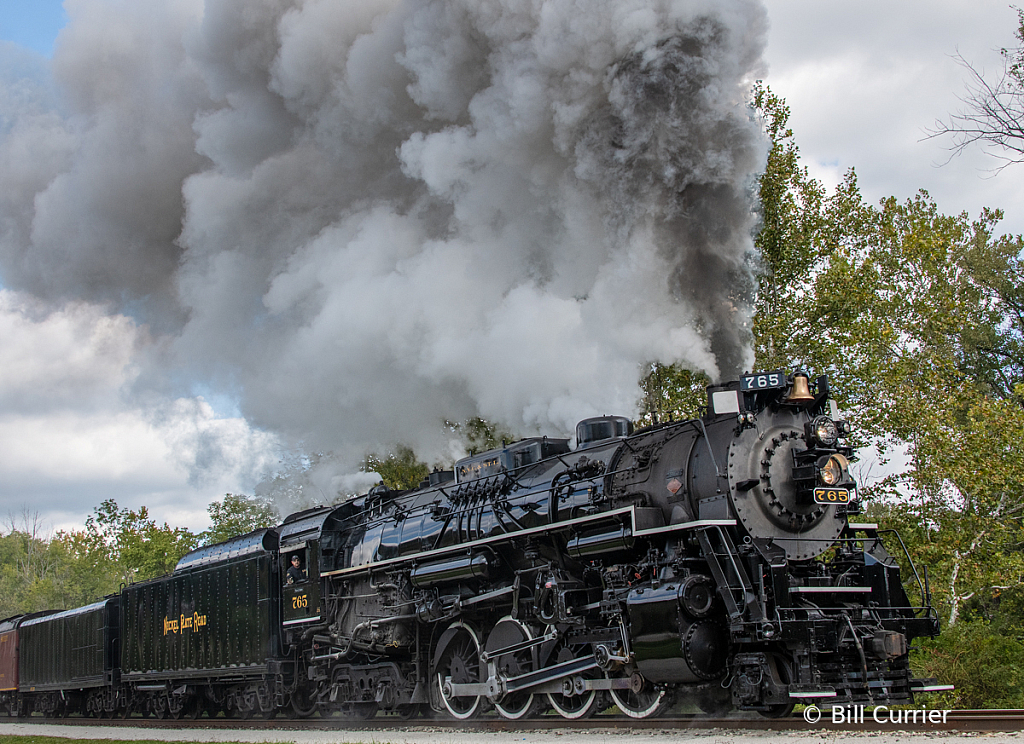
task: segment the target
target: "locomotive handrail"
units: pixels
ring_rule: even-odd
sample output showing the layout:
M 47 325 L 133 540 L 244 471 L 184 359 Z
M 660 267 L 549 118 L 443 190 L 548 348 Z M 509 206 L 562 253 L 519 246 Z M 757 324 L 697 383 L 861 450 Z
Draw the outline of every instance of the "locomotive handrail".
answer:
M 629 471 L 629 467 L 613 470 L 609 470 L 596 475 L 581 477 L 577 482 L 581 483 L 588 482 L 595 483 L 609 477 Z M 453 510 L 447 513 L 449 517 L 457 517 L 478 508 L 477 503 L 462 508 Z M 379 517 L 367 519 L 366 524 L 370 526 L 391 521 L 391 516 L 380 515 Z M 442 494 L 445 498 L 454 503 L 452 496 L 449 492 L 450 487 L 439 485 L 432 487 Z M 536 494 L 545 493 L 552 494 L 555 489 L 552 484 L 545 488 L 537 490 Z M 362 511 L 345 518 L 351 520 L 370 511 L 369 506 Z M 571 469 L 572 465 L 563 460 L 561 455 L 554 455 L 558 460 Z M 526 465 L 506 472 L 515 472 L 534 466 Z M 405 495 L 395 497 L 394 502 L 398 504 Z M 428 504 L 421 504 L 417 509 L 424 510 L 428 508 Z M 693 425 L 693 422 L 684 422 L 689 425 Z
M 707 433 L 706 427 L 702 418 L 696 420 L 700 427 L 706 445 L 718 478 L 722 479 L 726 477 L 719 468 L 709 439 Z
M 507 540 L 511 537 L 522 537 L 549 532 L 553 529 L 563 530 L 585 524 L 611 520 L 628 515 L 632 523 L 633 535 L 637 537 L 646 537 L 669 532 L 713 527 L 717 528 L 737 525 L 733 519 L 715 520 L 699 520 L 660 527 L 643 529 L 637 528 L 636 504 L 616 509 L 554 523 L 541 525 L 515 532 L 510 532 L 424 551 L 321 573 L 322 577 L 343 575 L 377 569 L 381 567 L 405 562 L 420 561 L 464 551 Z
M 592 522 L 620 517 L 635 512 L 635 504 L 588 516 L 568 520 L 554 524 L 546 524 L 516 532 L 487 537 L 388 559 L 358 565 L 321 573 L 321 576 L 334 576 L 360 572 L 398 563 L 416 561 L 461 552 L 474 548 L 509 539 L 509 535 L 526 536 L 547 532 L 554 528 L 562 529 Z
M 737 523 L 735 519 L 704 519 L 652 528 L 642 529 L 634 529 L 632 533 L 634 537 L 645 537 L 677 531 L 703 528 L 710 527 L 735 527 Z
M 885 534 L 894 534 L 902 549 L 917 582 L 922 602 L 920 608 L 930 608 L 927 594 L 915 564 L 909 552 L 897 530 L 891 529 L 877 530 L 877 524 L 849 524 L 850 528 L 876 532 L 874 539 L 881 541 L 881 536 Z M 867 538 L 850 537 L 837 539 L 777 536 L 773 538 L 775 542 L 819 542 L 831 544 L 864 542 Z
M 923 606 L 929 606 L 927 595 L 915 564 L 898 531 L 890 528 L 876 531 L 876 536 L 880 539 L 882 534 L 894 534 L 904 552 L 908 562 L 918 584 Z

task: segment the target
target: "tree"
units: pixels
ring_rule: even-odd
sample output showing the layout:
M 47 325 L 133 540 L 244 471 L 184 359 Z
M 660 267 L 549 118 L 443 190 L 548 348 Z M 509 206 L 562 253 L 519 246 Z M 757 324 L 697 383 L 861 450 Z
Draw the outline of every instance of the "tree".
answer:
M 1012 387 L 1019 374 L 1014 356 L 1021 325 L 1007 309 L 1005 274 L 992 270 L 1024 249 L 1019 239 L 992 237 L 1000 215 L 989 211 L 973 222 L 965 215 L 943 216 L 925 192 L 903 202 L 890 198 L 872 208 L 861 201 L 853 173 L 823 205 L 830 227 L 804 277 L 781 292 L 769 329 L 770 339 L 760 336 L 758 350 L 766 368 L 788 359 L 831 377 L 841 408 L 861 427 L 860 443 L 904 453 L 907 466 L 862 493 L 900 506 L 931 527 L 914 549 L 934 571 L 936 595 L 949 622 L 956 623 L 963 601 L 976 593 L 1019 583 L 1024 572 L 1018 549 L 1021 512 L 1024 506 L 1024 417 Z
M 280 522 L 280 515 L 272 500 L 266 497 L 227 493 L 221 501 L 215 501 L 208 505 L 207 510 L 211 520 L 211 527 L 200 535 L 201 542 L 207 545 L 221 542 L 258 529 L 275 526 Z
M 429 469 L 427 465 L 419 461 L 411 448 L 405 447 L 399 447 L 396 451 L 384 457 L 372 454 L 365 459 L 362 468 L 365 472 L 377 472 L 381 477 L 383 482 L 389 489 L 402 490 L 417 488 L 422 480 L 428 477 Z
M 765 323 L 770 323 L 772 314 L 785 294 L 785 289 L 803 280 L 821 252 L 821 239 L 827 232 L 826 214 L 823 208 L 827 194 L 822 184 L 809 176 L 807 169 L 801 163 L 793 132 L 788 126 L 790 110 L 785 101 L 759 82 L 753 89 L 751 105 L 761 120 L 771 144 L 764 173 L 758 178 L 758 198 L 761 224 L 755 239 L 755 246 L 761 261 L 756 319 L 762 324 L 759 336 L 765 337 Z
M 754 92 L 774 144 L 760 186 L 764 227 L 756 240 L 764 263 L 754 323 L 758 369 L 805 367 L 817 374 L 828 373 L 842 413 L 859 427 L 856 444 L 878 447 L 887 475 L 859 489 L 869 505 L 867 518 L 898 529 L 919 570 L 928 569 L 935 604 L 946 624 L 940 638 L 923 645 L 913 660 L 917 673 L 957 684 L 957 691 L 937 702 L 945 706 L 1024 705 L 1022 678 L 1014 672 L 1024 651 L 1024 529 L 1024 276 L 1021 237 L 996 235 L 1001 212 L 986 209 L 977 219 L 943 214 L 924 191 L 907 200 L 890 198 L 869 206 L 861 197 L 855 172 L 850 171 L 835 192 L 827 193 L 802 169 L 783 102 L 766 89 Z M 897 544 L 892 544 L 912 600 L 920 596 L 916 579 Z M 1007 64 L 1016 91 L 1021 91 L 1023 60 L 1019 50 Z
M 1004 236 L 986 246 L 981 246 L 966 257 L 970 272 L 981 289 L 982 301 L 987 305 L 990 316 L 987 323 L 974 326 L 964 340 L 965 352 L 961 363 L 966 374 L 974 378 L 984 387 L 986 395 L 1023 404 L 1024 400 L 1016 390 L 1024 380 L 1024 263 L 1021 259 L 1021 242 L 1019 238 Z
M 700 408 L 707 405 L 706 387 L 711 382 L 706 374 L 686 369 L 679 365 L 668 365 L 657 363 L 651 365 L 649 371 L 640 382 L 641 396 L 640 414 L 637 423 L 640 427 L 676 420 L 694 418 L 700 415 Z
M 7 521 L 8 533 L 0 537 L 0 618 L 23 612 L 31 612 L 53 607 L 66 608 L 77 606 L 78 595 L 77 588 L 71 579 L 70 560 L 60 546 L 47 538 L 43 530 L 43 524 L 38 514 L 25 508 L 20 515 L 10 514 Z
M 1018 42 L 1017 48 L 1003 48 L 1001 52 L 1004 64 L 1000 76 L 992 81 L 959 54 L 956 59 L 968 72 L 969 78 L 966 84 L 966 94 L 961 98 L 964 108 L 951 115 L 948 122 L 938 121 L 929 136 L 934 137 L 949 136 L 952 140 L 951 152 L 958 154 L 975 142 L 987 146 L 990 155 L 1003 162 L 1000 168 L 1024 161 L 1024 11 L 1017 9 L 1018 16 L 1015 37 Z
M 888 477 L 861 490 L 888 524 L 904 521 L 915 558 L 932 569 L 933 590 L 947 620 L 955 624 L 966 602 L 1016 586 L 1023 580 L 1020 521 L 1024 503 L 1024 418 L 1021 407 L 1024 377 L 1024 288 L 1020 238 L 995 235 L 1002 213 L 987 209 L 973 222 L 965 214 L 944 216 L 925 191 L 903 201 L 892 197 L 874 206 L 864 203 L 853 170 L 832 194 L 807 176 L 787 122 L 788 107 L 768 89 L 757 87 L 753 98 L 773 143 L 765 173 L 760 180 L 763 226 L 756 240 L 764 263 L 755 316 L 755 347 L 758 369 L 801 366 L 830 377 L 842 411 L 860 427 L 856 444 L 877 446 L 887 460 Z
M 101 595 L 115 591 L 121 583 L 145 580 L 171 572 L 179 559 L 198 545 L 198 537 L 185 528 L 172 528 L 166 523 L 159 527 L 149 516 L 148 509 L 144 506 L 137 511 L 119 508 L 114 498 L 101 503 L 86 520 L 84 530 L 58 533 L 56 540 L 62 543 L 81 569 L 94 578 L 104 590 Z
M 499 423 L 488 421 L 477 416 L 461 423 L 445 421 L 447 428 L 455 435 L 461 438 L 468 456 L 503 446 L 505 442 L 515 441 L 514 435 Z

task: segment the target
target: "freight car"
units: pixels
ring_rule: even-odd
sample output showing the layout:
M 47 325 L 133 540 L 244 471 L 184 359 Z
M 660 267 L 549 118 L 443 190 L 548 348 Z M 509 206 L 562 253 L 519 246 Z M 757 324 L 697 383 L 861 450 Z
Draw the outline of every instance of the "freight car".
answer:
M 46 715 L 67 715 L 73 713 L 96 715 L 123 707 L 122 692 L 119 677 L 120 638 L 119 597 L 113 596 L 87 606 L 66 611 L 26 618 L 17 623 L 18 661 L 18 687 L 20 694 L 20 710 L 25 713 L 38 711 Z
M 939 632 L 927 585 L 905 554 L 918 602 L 909 600 L 897 562 L 885 548 L 903 546 L 895 534 L 858 519 L 862 503 L 849 467 L 856 457 L 824 377 L 777 371 L 709 388 L 706 413 L 698 419 L 660 424 L 635 432 L 629 420 L 611 415 L 585 420 L 578 425 L 575 440 L 534 437 L 461 460 L 408 492 L 378 486 L 359 498 L 289 516 L 282 525 L 188 554 L 170 576 L 130 586 L 103 604 L 107 649 L 100 688 L 68 678 L 63 687 L 81 711 L 115 713 L 272 715 L 281 710 L 362 717 L 384 710 L 406 716 L 435 713 L 466 720 L 490 709 L 511 720 L 550 710 L 572 721 L 612 705 L 635 719 L 659 714 L 679 699 L 715 712 L 734 707 L 782 716 L 797 702 L 832 704 L 911 702 L 915 693 L 941 687 L 910 674 L 909 641 Z M 19 705 L 57 713 L 51 692 L 28 689 L 24 663 L 20 664 Z M 119 606 L 119 629 L 109 612 Z

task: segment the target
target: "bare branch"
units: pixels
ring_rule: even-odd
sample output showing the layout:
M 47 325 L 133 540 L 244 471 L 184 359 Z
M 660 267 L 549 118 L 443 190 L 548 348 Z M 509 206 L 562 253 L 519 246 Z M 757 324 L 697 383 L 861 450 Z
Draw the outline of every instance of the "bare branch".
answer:
M 959 53 L 954 59 L 969 72 L 965 95 L 959 98 L 964 107 L 950 116 L 948 122 L 937 120 L 934 128 L 927 130 L 925 140 L 948 136 L 951 138 L 950 159 L 963 153 L 966 148 L 976 143 L 986 146 L 988 154 L 1002 163 L 994 172 L 1000 171 L 1011 164 L 1024 162 L 1024 92 L 1017 77 L 1013 73 L 1010 57 L 1005 54 L 1002 73 L 993 84 Z

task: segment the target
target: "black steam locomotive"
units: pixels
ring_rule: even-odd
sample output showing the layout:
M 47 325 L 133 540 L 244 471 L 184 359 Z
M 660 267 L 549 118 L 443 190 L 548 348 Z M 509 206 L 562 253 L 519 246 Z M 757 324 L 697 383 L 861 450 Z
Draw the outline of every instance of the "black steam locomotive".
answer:
M 908 642 L 939 632 L 927 589 L 906 553 L 919 603 L 910 603 L 897 564 L 884 545 L 903 547 L 897 534 L 855 520 L 861 509 L 849 466 L 854 457 L 824 378 L 775 371 L 708 388 L 707 413 L 699 419 L 661 424 L 634 432 L 628 419 L 608 415 L 579 423 L 574 449 L 567 439 L 531 438 L 458 461 L 453 471 L 435 472 L 414 491 L 392 491 L 381 485 L 357 499 L 292 515 L 280 526 L 189 553 L 170 576 L 126 587 L 120 595 L 82 610 L 7 622 L 7 634 L 20 634 L 20 679 L 4 700 L 16 711 L 120 713 L 270 715 L 287 708 L 298 715 L 339 713 L 363 718 L 382 710 L 408 716 L 434 712 L 465 720 L 491 708 L 513 720 L 551 709 L 566 719 L 580 719 L 614 704 L 628 716 L 644 719 L 685 700 L 713 713 L 735 707 L 781 716 L 797 704 L 903 703 L 938 684 L 911 677 Z M 68 674 L 45 657 L 64 654 L 61 645 L 92 648 L 91 668 Z M 56 627 L 73 621 L 84 627 L 84 639 Z M 33 638 L 46 638 L 47 648 L 35 648 Z

